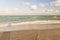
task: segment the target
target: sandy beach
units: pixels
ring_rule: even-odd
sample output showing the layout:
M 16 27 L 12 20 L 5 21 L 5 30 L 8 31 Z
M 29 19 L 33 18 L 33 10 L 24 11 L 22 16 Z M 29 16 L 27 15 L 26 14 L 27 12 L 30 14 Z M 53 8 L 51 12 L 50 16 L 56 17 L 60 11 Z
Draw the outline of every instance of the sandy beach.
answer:
M 0 32 L 0 40 L 60 40 L 60 29 L 49 29 L 47 30 L 19 30 L 7 32 Z
M 0 40 L 60 40 L 60 23 L 58 22 L 49 22 L 43 21 L 45 22 L 33 21 L 35 22 L 31 22 L 17 23 L 11 24 L 6 26 L 0 27 Z

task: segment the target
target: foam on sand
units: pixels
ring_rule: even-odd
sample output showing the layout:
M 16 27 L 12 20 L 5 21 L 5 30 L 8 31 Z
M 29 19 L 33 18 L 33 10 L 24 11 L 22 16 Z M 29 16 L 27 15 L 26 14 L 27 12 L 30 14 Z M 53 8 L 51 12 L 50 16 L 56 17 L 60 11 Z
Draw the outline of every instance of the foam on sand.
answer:
M 18 25 L 22 25 L 33 24 L 51 24 L 56 23 L 60 23 L 60 21 L 54 20 L 43 21 L 41 20 L 39 21 L 38 19 L 37 21 L 25 22 L 16 23 L 12 23 L 8 24 L 10 23 L 0 24 L 0 27 L 5 27 L 9 25 L 15 26 Z
M 60 23 L 60 21 L 30 21 L 32 22 L 27 22 L 15 23 L 10 24 L 13 25 L 22 25 L 33 24 L 51 24 L 56 23 Z
M 52 29 L 60 28 L 60 25 L 50 25 L 56 23 L 60 23 L 59 21 L 33 21 L 31 22 L 27 22 L 15 23 L 10 23 L 0 24 L 0 32 L 5 31 L 9 31 L 22 30 L 33 30 L 31 29 L 37 30 L 35 29 L 39 30 Z M 38 24 L 40 25 L 37 25 Z M 42 24 L 42 25 L 41 26 L 41 24 Z M 47 24 L 49 25 L 46 25 Z

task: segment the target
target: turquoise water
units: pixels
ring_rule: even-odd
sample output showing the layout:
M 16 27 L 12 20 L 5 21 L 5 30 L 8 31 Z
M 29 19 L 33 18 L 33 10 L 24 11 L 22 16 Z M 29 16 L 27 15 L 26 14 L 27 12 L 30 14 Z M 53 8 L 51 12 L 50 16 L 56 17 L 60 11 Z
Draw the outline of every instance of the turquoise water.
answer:
M 43 20 L 60 20 L 60 16 L 56 15 L 8 15 L 10 16 L 7 15 L 5 16 L 0 16 L 0 23 L 3 22 L 15 22 L 13 21 L 18 22 L 23 22 L 30 21 Z

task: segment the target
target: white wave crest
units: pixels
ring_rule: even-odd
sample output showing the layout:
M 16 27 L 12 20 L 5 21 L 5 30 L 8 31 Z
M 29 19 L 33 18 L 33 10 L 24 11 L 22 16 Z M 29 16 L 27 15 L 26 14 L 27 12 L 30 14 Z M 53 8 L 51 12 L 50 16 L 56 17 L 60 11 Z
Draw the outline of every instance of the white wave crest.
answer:
M 45 21 L 41 21 L 37 20 L 37 21 L 26 22 L 16 23 L 10 23 L 0 24 L 0 27 L 5 27 L 9 25 L 15 26 L 18 25 L 23 25 L 34 24 L 49 24 L 56 23 L 60 23 L 60 21 L 55 20 L 54 22 L 54 20 L 50 21 L 52 20 Z

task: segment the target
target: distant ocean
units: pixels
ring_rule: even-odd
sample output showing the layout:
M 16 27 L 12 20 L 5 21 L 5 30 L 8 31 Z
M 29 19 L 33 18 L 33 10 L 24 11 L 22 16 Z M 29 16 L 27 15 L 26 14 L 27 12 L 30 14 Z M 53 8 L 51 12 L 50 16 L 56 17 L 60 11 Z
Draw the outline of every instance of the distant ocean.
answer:
M 58 15 L 7 15 L 3 16 L 0 16 L 0 23 L 4 22 L 8 23 L 6 22 L 27 22 L 28 20 L 28 22 L 32 21 L 41 20 L 60 20 L 60 16 Z

